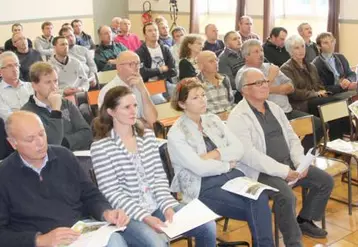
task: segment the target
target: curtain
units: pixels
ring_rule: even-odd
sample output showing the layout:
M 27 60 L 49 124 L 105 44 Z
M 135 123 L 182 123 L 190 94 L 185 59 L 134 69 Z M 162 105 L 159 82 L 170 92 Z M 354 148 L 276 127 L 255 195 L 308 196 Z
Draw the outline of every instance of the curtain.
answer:
M 271 31 L 271 30 L 274 26 L 274 8 L 273 4 L 274 0 L 264 0 L 264 14 L 263 19 L 264 23 L 264 27 L 262 41 L 265 42 Z
M 327 27 L 327 31 L 332 33 L 335 38 L 336 38 L 336 42 L 335 51 L 338 52 L 339 50 L 339 24 L 340 4 L 340 0 L 329 0 L 328 18 Z
M 238 22 L 239 24 L 240 18 L 240 17 L 245 15 L 246 0 L 237 0 L 236 13 L 235 24 L 235 28 L 234 30 L 238 31 L 239 29 Z
M 199 9 L 199 1 L 201 0 L 190 0 L 190 25 L 189 32 L 192 33 L 199 33 L 200 30 L 199 25 L 200 12 Z

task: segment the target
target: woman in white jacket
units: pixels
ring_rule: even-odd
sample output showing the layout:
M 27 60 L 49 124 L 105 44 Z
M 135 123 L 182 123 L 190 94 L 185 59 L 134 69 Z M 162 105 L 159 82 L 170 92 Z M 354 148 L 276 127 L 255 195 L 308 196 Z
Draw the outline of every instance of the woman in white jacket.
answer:
M 187 78 L 178 83 L 172 99 L 172 107 L 176 110 L 185 112 L 171 128 L 168 135 L 168 148 L 170 156 L 175 172 L 175 176 L 172 183 L 172 191 L 183 193 L 183 200 L 186 202 L 198 198 L 211 209 L 220 215 L 240 220 L 244 220 L 248 222 L 251 232 L 254 247 L 261 246 L 273 246 L 271 219 L 271 213 L 268 204 L 268 198 L 266 194 L 262 194 L 256 201 L 226 191 L 220 188 L 228 181 L 237 177 L 244 176 L 242 172 L 235 169 L 237 161 L 239 161 L 243 155 L 243 147 L 241 143 L 228 129 L 216 115 L 212 114 L 206 114 L 206 99 L 205 92 L 201 83 L 195 78 Z

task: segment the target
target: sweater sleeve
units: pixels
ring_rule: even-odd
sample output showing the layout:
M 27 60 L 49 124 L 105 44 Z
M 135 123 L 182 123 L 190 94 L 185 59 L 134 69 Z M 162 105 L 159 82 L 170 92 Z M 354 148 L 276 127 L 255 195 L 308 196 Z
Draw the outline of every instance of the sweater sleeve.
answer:
M 114 169 L 111 160 L 101 144 L 94 142 L 91 147 L 91 155 L 92 161 L 98 184 L 100 190 L 109 202 L 113 208 L 120 209 L 124 210 L 128 216 L 136 220 L 142 221 L 146 216 L 150 216 L 150 213 L 144 209 L 129 196 L 125 193 L 120 185 L 120 181 L 119 177 L 123 176 L 123 174 L 117 174 L 122 170 L 118 169 Z

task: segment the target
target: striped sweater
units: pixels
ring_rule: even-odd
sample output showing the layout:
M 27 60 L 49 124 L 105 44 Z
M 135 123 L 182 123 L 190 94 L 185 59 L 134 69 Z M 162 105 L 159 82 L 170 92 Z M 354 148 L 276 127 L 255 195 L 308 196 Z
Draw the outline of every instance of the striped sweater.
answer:
M 135 167 L 131 161 L 130 156 L 121 139 L 115 133 L 112 129 L 110 136 L 93 143 L 91 147 L 91 156 L 98 184 L 100 190 L 111 204 L 113 208 L 122 209 L 133 219 L 142 221 L 145 217 L 150 215 L 151 213 L 141 207 L 139 202 L 140 196 L 140 190 Z M 171 196 L 167 178 L 162 166 L 157 143 L 154 133 L 150 130 L 146 129 L 143 137 L 137 136 L 137 149 L 141 159 L 148 181 L 151 190 L 161 211 L 164 213 L 167 208 L 176 206 L 179 203 Z

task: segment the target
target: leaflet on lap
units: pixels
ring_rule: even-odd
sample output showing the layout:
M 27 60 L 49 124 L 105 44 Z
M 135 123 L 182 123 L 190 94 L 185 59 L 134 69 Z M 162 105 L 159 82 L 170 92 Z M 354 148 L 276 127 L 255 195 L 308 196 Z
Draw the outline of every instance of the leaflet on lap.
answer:
M 307 153 L 306 155 L 301 157 L 301 161 L 299 166 L 297 167 L 296 171 L 300 173 L 300 174 L 304 172 L 305 170 L 309 168 L 309 166 L 313 163 L 314 159 L 319 155 L 317 154 L 312 154 L 313 147 Z M 297 178 L 296 180 L 289 182 L 288 185 L 294 185 L 298 180 Z
M 333 149 L 340 151 L 340 152 L 349 153 L 358 151 L 358 142 L 348 142 L 344 140 L 340 139 L 336 139 L 333 141 L 327 142 L 327 147 Z
M 166 222 L 165 221 L 166 227 L 161 227 L 161 229 L 169 238 L 173 238 L 181 234 L 193 229 L 210 221 L 220 217 L 220 216 L 216 214 L 205 205 L 198 199 L 195 199 L 189 203 L 174 214 L 172 223 Z
M 74 242 L 67 247 L 104 247 L 108 244 L 111 234 L 117 231 L 124 231 L 125 227 L 118 228 L 117 226 L 111 225 L 106 222 L 91 221 L 87 222 L 82 221 L 78 221 L 72 228 L 74 230 L 81 233 L 80 237 Z
M 225 183 L 221 188 L 224 190 L 255 200 L 257 200 L 261 193 L 266 189 L 271 190 L 278 192 L 279 190 L 270 186 L 261 183 L 257 181 L 247 177 L 239 177 L 232 179 Z

